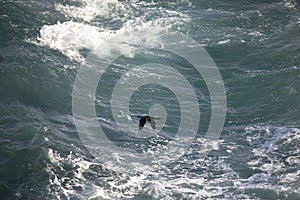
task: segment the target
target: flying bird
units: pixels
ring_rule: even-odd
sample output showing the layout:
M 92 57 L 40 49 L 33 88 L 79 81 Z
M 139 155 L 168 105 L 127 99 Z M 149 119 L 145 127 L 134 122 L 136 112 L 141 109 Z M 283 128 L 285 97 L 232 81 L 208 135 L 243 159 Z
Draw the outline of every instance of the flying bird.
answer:
M 156 128 L 155 121 L 153 120 L 157 120 L 161 118 L 157 118 L 149 116 L 138 116 L 136 117 L 140 118 L 139 123 L 139 130 L 143 129 L 143 128 L 146 123 L 146 122 L 150 122 L 150 124 L 153 130 L 157 129 Z

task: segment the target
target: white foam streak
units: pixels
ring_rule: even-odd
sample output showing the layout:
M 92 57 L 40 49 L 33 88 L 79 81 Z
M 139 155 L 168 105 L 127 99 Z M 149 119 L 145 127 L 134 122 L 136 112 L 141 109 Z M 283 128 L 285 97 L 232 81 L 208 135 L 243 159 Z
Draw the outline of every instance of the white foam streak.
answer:
M 141 21 L 138 22 L 129 20 L 120 30 L 114 31 L 99 28 L 94 26 L 71 21 L 61 23 L 59 22 L 54 25 L 44 25 L 40 31 L 40 36 L 38 39 L 40 45 L 48 46 L 53 49 L 58 50 L 72 60 L 82 63 L 84 62 L 84 57 L 80 54 L 80 50 L 87 49 L 93 53 L 100 57 L 105 57 L 110 55 L 114 52 L 125 54 L 136 49 L 137 46 L 148 47 L 148 48 L 155 47 L 160 45 L 159 35 L 166 29 L 160 26 L 158 22 L 152 21 L 144 23 Z M 109 40 L 115 36 L 119 36 L 117 40 L 112 40 L 104 45 L 104 42 Z M 129 55 L 127 56 L 131 57 L 134 55 Z M 102 48 L 96 48 L 100 46 Z
M 79 50 L 85 48 L 92 50 L 102 43 L 104 40 L 109 38 L 112 33 L 105 31 L 93 26 L 83 24 L 76 22 L 70 21 L 62 23 L 59 22 L 54 25 L 44 25 L 40 31 L 40 36 L 38 39 L 41 45 L 48 46 L 53 49 L 58 50 L 71 59 L 81 62 L 85 59 L 80 55 Z
M 61 155 L 57 152 L 49 149 L 48 154 L 51 164 L 48 164 L 47 171 L 50 177 L 48 189 L 50 194 L 60 198 L 66 197 L 70 199 L 74 197 L 78 198 L 91 199 L 97 198 L 102 199 L 126 199 L 135 198 L 140 195 L 146 197 L 150 196 L 155 199 L 173 199 L 176 197 L 184 199 L 203 199 L 216 198 L 225 194 L 231 199 L 231 195 L 249 198 L 249 191 L 256 189 L 275 191 L 282 193 L 289 194 L 299 178 L 300 171 L 295 168 L 296 170 L 288 173 L 284 171 L 286 163 L 295 167 L 299 165 L 299 148 L 294 149 L 296 154 L 288 157 L 285 164 L 282 160 L 276 159 L 277 153 L 273 147 L 276 146 L 283 148 L 282 144 L 291 144 L 299 142 L 299 129 L 292 129 L 267 126 L 247 127 L 246 129 L 248 134 L 259 141 L 265 139 L 269 140 L 268 144 L 273 145 L 260 145 L 251 152 L 256 155 L 248 163 L 248 167 L 259 171 L 246 178 L 241 178 L 228 162 L 227 156 L 216 157 L 214 156 L 201 159 L 195 159 L 191 161 L 187 159 L 180 160 L 172 169 L 166 166 L 156 171 L 147 170 L 147 166 L 141 164 L 131 165 L 136 168 L 136 173 L 132 174 L 122 173 L 113 166 L 105 165 L 106 169 L 96 170 L 91 165 L 100 166 L 100 164 L 91 162 L 85 160 L 76 153 L 71 152 L 67 155 Z M 201 153 L 201 148 L 197 148 L 192 151 L 188 151 L 190 155 L 196 156 Z M 274 173 L 277 174 L 276 178 L 280 184 L 275 183 L 270 185 L 265 183 L 274 179 Z M 103 178 L 103 173 L 105 176 L 105 170 L 110 170 L 116 173 Z M 200 138 L 196 144 L 200 147 L 203 142 Z M 71 168 L 73 173 L 68 175 L 64 173 Z M 83 193 L 78 193 L 76 187 L 82 188 Z M 294 193 L 298 193 L 299 189 L 293 189 Z M 236 194 L 229 193 L 233 188 Z M 99 185 L 99 178 L 101 178 L 101 184 Z M 85 176 L 85 174 L 90 174 L 90 176 Z M 277 143 L 278 139 L 282 142 Z M 268 151 L 271 147 L 272 151 Z M 221 147 L 223 143 L 221 140 Z
M 100 57 L 110 56 L 114 52 L 124 54 L 129 57 L 135 56 L 125 53 L 134 50 L 138 46 L 146 48 L 160 47 L 160 40 L 159 38 L 162 33 L 167 31 L 174 26 L 188 22 L 190 18 L 182 13 L 161 8 L 157 11 L 156 8 L 144 8 L 142 3 L 126 2 L 120 2 L 116 0 L 73 0 L 74 5 L 62 4 L 56 4 L 56 10 L 61 11 L 66 17 L 77 21 L 68 21 L 51 25 L 44 25 L 40 31 L 40 35 L 38 38 L 38 45 L 46 46 L 59 51 L 72 60 L 84 63 L 84 56 L 81 55 L 80 50 L 85 49 L 89 50 L 93 53 Z M 111 27 L 105 28 L 98 27 L 100 23 L 101 26 L 106 26 L 98 21 L 96 27 L 91 20 L 95 20 L 98 15 L 104 19 L 109 20 L 111 25 L 115 21 L 119 21 L 123 23 L 117 30 L 111 30 Z M 147 17 L 151 16 L 158 11 L 163 17 L 159 18 L 155 18 L 149 21 Z M 113 40 L 105 46 L 102 44 L 116 36 L 120 39 L 116 41 Z M 139 11 L 145 14 L 146 15 L 140 15 Z M 135 16 L 138 12 L 140 16 Z M 94 51 L 100 46 L 97 51 Z
M 97 16 L 110 17 L 113 12 L 111 12 L 111 9 L 115 9 L 119 11 L 125 10 L 124 6 L 116 0 L 82 0 L 78 1 L 75 2 L 80 2 L 81 6 L 68 5 L 58 4 L 55 5 L 56 9 L 61 12 L 67 17 L 69 17 L 81 19 L 85 21 L 89 21 L 93 19 Z
M 74 188 L 83 187 L 81 188 L 87 187 L 81 182 L 84 180 L 83 173 L 86 172 L 93 163 L 85 160 L 81 158 L 76 155 L 71 151 L 70 151 L 68 156 L 66 157 L 61 156 L 59 152 L 49 149 L 48 152 L 48 156 L 50 160 L 51 164 L 48 164 L 46 170 L 48 172 L 49 176 L 48 194 L 56 197 L 59 199 L 66 197 L 69 199 L 77 193 Z M 66 174 L 60 174 L 65 172 L 65 166 L 67 165 L 73 168 L 73 173 L 74 177 L 70 177 Z M 90 194 L 86 194 L 86 196 L 90 196 Z M 93 185 L 92 188 L 96 188 Z
M 297 8 L 297 4 L 296 0 L 284 0 L 284 6 L 288 8 L 293 10 L 297 10 L 297 9 L 296 6 Z

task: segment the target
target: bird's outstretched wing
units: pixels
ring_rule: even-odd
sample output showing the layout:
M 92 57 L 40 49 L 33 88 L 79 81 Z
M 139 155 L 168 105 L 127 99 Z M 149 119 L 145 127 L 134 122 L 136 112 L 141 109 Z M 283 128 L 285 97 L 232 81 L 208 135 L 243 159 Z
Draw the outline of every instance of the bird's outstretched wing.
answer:
M 151 119 L 150 123 L 153 130 L 157 129 L 156 128 L 156 125 L 154 119 Z

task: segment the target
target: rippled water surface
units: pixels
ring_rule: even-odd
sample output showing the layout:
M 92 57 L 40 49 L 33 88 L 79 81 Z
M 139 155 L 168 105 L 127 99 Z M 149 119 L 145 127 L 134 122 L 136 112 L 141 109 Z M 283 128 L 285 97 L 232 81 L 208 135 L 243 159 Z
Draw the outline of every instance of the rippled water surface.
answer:
M 17 1 L 1 0 L 0 8 L 0 199 L 215 199 L 300 199 L 300 59 L 300 3 L 292 0 L 260 1 L 226 1 L 170 0 L 166 1 L 116 0 L 67 0 L 41 1 L 23 0 Z M 114 104 L 112 92 L 118 80 L 129 81 L 133 77 L 143 79 L 146 73 L 138 70 L 125 71 L 131 66 L 137 66 L 147 63 L 158 63 L 176 68 L 191 83 L 198 101 L 200 112 L 199 128 L 190 145 L 179 159 L 165 165 L 151 166 L 137 162 L 130 163 L 120 154 L 102 154 L 104 161 L 99 161 L 82 140 L 75 125 L 75 121 L 85 122 L 86 118 L 74 119 L 72 103 L 73 85 L 78 80 L 88 85 L 90 80 L 75 79 L 82 67 L 89 67 L 97 73 L 104 69 L 88 66 L 90 56 L 95 56 L 105 62 L 115 54 L 124 55 L 106 70 L 97 87 L 95 95 L 83 90 L 79 91 L 95 104 L 96 119 L 112 142 L 127 153 L 133 151 L 147 155 L 157 152 L 163 152 L 167 144 L 185 141 L 176 141 L 176 133 L 181 122 L 180 108 L 183 104 L 171 88 L 175 89 L 189 98 L 188 88 L 162 68 L 158 66 L 154 75 L 169 83 L 168 87 L 153 83 L 143 85 L 136 90 L 128 101 L 130 114 L 158 114 L 163 118 L 157 121 L 158 130 L 153 133 L 148 123 L 144 128 L 151 136 L 143 137 L 133 134 L 126 134 L 115 122 L 111 108 L 124 109 L 124 104 Z M 194 47 L 203 47 L 218 67 L 225 88 L 227 104 L 225 125 L 217 142 L 204 137 L 209 127 L 213 103 L 208 84 L 184 59 L 164 50 L 161 36 L 179 33 L 194 40 Z M 212 150 L 206 157 L 202 156 L 208 144 Z M 124 114 L 137 127 L 138 120 Z M 104 162 L 106 158 L 112 157 L 117 163 Z M 158 155 L 157 163 L 167 159 Z M 185 45 L 185 40 L 175 42 Z

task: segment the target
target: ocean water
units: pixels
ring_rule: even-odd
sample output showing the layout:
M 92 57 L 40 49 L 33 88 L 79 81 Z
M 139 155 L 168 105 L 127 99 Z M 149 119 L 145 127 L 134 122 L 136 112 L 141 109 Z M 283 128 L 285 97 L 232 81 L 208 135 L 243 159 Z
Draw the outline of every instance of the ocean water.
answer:
M 42 1 L 22 0 L 0 0 L 0 199 L 206 199 L 300 199 L 300 3 L 295 0 L 255 1 L 143 0 L 46 0 Z M 201 60 L 210 57 L 219 76 L 217 80 L 197 71 L 189 61 L 188 56 Z M 149 114 L 158 116 L 156 132 L 147 124 L 142 132 L 137 131 L 138 121 L 133 115 Z M 100 139 L 91 144 L 100 131 L 88 125 L 91 111 L 95 112 L 94 120 L 112 143 Z M 126 159 L 133 152 L 140 156 L 155 156 L 154 162 L 141 162 L 137 159 Z M 188 49 L 186 56 L 176 55 L 180 46 Z M 172 48 L 168 50 L 164 39 L 165 35 L 172 44 Z M 196 50 L 202 48 L 207 54 L 197 57 Z M 225 98 L 214 89 L 224 87 Z M 206 137 L 211 131 L 219 137 L 212 138 Z M 211 128 L 216 127 L 221 126 L 220 135 Z M 221 119 L 214 125 L 215 113 Z M 121 151 L 116 151 L 108 145 L 116 146 Z M 179 133 L 189 137 L 176 138 Z M 96 85 L 90 84 L 99 77 Z M 102 147 L 108 147 L 109 151 L 103 151 Z M 185 36 L 177 38 L 176 33 Z M 89 76 L 79 76 L 86 72 Z M 177 148 L 182 144 L 187 148 Z M 120 55 L 111 62 L 115 55 Z M 210 85 L 215 85 L 212 91 Z

